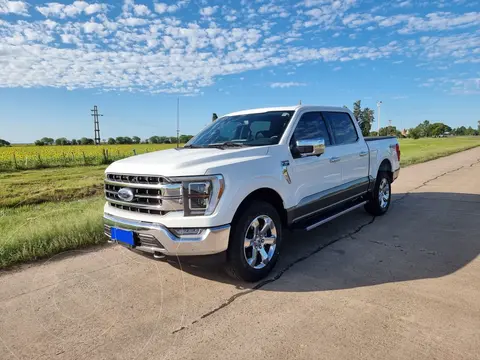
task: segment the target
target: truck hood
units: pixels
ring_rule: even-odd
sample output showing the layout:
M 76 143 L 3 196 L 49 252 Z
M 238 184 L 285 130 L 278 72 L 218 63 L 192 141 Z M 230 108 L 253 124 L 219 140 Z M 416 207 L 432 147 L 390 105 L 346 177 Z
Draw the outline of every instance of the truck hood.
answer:
M 171 149 L 134 156 L 114 162 L 106 170 L 107 173 L 134 174 L 141 175 L 160 175 L 168 177 L 177 176 L 204 175 L 209 169 L 212 174 L 216 167 L 252 160 L 267 156 L 269 149 L 268 145 L 260 147 L 230 148 L 223 149 L 211 148 L 203 148 L 191 149 L 180 148 L 179 150 Z

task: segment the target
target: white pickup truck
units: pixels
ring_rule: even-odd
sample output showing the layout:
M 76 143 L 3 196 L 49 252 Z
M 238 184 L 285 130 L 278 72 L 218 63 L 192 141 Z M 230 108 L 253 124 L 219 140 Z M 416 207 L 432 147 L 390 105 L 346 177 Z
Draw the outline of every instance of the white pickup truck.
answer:
M 396 137 L 364 138 L 352 113 L 346 107 L 296 106 L 248 110 L 225 115 L 209 125 L 183 147 L 135 156 L 115 162 L 108 167 L 105 174 L 105 188 L 106 202 L 104 209 L 105 234 L 113 241 L 139 251 L 152 253 L 156 257 L 212 254 L 226 252 L 228 269 L 231 274 L 246 281 L 258 281 L 272 270 L 282 249 L 283 229 L 287 227 L 311 229 L 361 206 L 374 216 L 383 215 L 389 208 L 391 197 L 391 184 L 398 176 L 400 168 L 400 150 Z

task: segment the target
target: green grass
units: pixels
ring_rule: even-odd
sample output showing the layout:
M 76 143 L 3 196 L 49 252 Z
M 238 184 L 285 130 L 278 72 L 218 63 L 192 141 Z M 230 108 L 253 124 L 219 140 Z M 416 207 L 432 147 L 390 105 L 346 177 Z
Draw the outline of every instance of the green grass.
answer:
M 106 166 L 93 166 L 91 167 L 63 168 L 24 171 L 8 173 L 0 173 L 0 208 L 43 203 L 45 202 L 74 200 L 103 194 L 103 174 Z
M 0 245 L 0 269 L 14 264 L 48 257 L 60 252 L 105 242 L 106 238 L 103 234 L 102 213 L 104 201 L 103 196 L 99 196 L 103 191 L 102 179 L 105 166 L 86 166 L 66 168 L 44 169 L 4 173 L 0 173 Z M 457 137 L 459 138 L 405 140 L 400 140 L 402 155 L 402 166 L 423 162 L 480 145 L 480 137 Z
M 17 208 L 5 208 L 0 210 L 0 259 L 0 268 L 8 267 L 13 264 L 48 257 L 61 252 L 91 245 L 104 243 L 106 240 L 103 234 L 102 212 L 104 202 L 103 198 L 96 197 L 91 199 L 66 202 L 49 202 L 44 204 L 24 206 Z
M 480 146 L 480 136 L 475 137 L 461 137 L 439 138 L 423 138 L 415 140 L 411 139 L 400 139 L 401 157 L 401 165 L 406 166 L 424 162 L 446 156 L 455 153 L 479 146 Z

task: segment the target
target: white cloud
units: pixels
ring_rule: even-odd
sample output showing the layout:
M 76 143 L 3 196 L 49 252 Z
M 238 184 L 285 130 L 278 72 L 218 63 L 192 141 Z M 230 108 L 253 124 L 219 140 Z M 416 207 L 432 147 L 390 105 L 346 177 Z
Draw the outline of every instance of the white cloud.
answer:
M 140 4 L 138 5 L 134 5 L 134 11 L 135 15 L 140 16 L 147 16 L 151 13 L 149 9 L 146 5 Z
M 26 16 L 28 16 L 28 5 L 26 2 L 22 1 L 16 1 L 0 0 L 0 14 L 8 14 L 8 13 Z
M 209 17 L 211 16 L 217 11 L 218 7 L 219 6 L 208 6 L 210 7 L 205 7 L 201 9 L 200 8 L 200 13 L 202 16 Z
M 480 62 L 480 31 L 474 27 L 478 25 L 478 13 L 455 14 L 448 12 L 436 12 L 421 16 L 425 11 L 412 10 L 410 15 L 392 6 L 379 9 L 378 13 L 354 13 L 361 0 L 306 0 L 298 4 L 277 3 L 271 0 L 253 1 L 244 0 L 242 8 L 235 12 L 225 1 L 220 7 L 201 0 L 189 3 L 187 0 L 149 3 L 129 0 L 108 3 L 104 0 L 77 1 L 69 0 L 61 3 L 50 2 L 36 6 L 37 10 L 46 17 L 33 16 L 17 21 L 0 20 L 0 87 L 31 87 L 98 88 L 103 90 L 198 94 L 202 88 L 214 84 L 218 78 L 260 69 L 270 69 L 279 75 L 294 74 L 294 69 L 309 63 L 329 62 L 329 69 L 337 71 L 345 67 L 341 64 L 352 60 L 356 66 L 363 66 L 381 58 L 392 64 L 409 59 L 407 66 L 417 63 L 428 64 L 421 69 L 440 69 L 449 64 L 448 72 L 454 73 L 459 65 L 470 69 Z M 286 82 L 267 84 L 273 88 L 284 88 L 308 85 L 300 82 Z M 0 12 L 5 13 L 7 1 L 0 0 Z M 361 33 L 369 28 L 373 32 Z M 427 87 L 436 88 L 425 81 Z M 349 37 L 357 36 L 354 42 Z M 282 18 L 284 12 L 289 18 Z
M 166 12 L 167 12 L 168 6 L 167 4 L 163 3 L 155 3 L 154 6 L 155 12 L 160 13 L 158 14 L 162 14 Z
M 68 17 L 75 17 L 81 14 L 90 15 L 98 13 L 106 12 L 108 8 L 106 4 L 101 4 L 97 3 L 91 4 L 85 1 L 74 1 L 71 5 L 66 5 L 59 3 L 54 2 L 50 3 L 46 3 L 45 6 L 37 6 L 36 10 L 46 17 L 57 17 L 62 19 Z
M 124 24 L 124 25 L 133 27 L 146 25 L 148 24 L 147 20 L 146 20 L 142 18 L 129 17 L 127 18 L 118 20 L 118 22 Z
M 305 86 L 308 84 L 297 82 L 277 82 L 270 84 L 271 89 L 272 88 L 285 88 L 296 87 Z

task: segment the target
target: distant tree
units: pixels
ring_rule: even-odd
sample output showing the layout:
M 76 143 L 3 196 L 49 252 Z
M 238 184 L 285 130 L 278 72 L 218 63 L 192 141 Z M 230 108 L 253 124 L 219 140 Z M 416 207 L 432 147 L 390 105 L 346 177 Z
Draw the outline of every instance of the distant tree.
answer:
M 132 140 L 134 144 L 138 144 L 142 141 L 141 140 L 138 136 L 134 136 L 133 135 Z
M 369 134 L 369 136 L 376 137 L 374 136 L 378 136 L 378 132 L 376 131 L 371 131 Z
M 167 144 L 171 144 L 172 142 L 171 143 L 171 138 L 169 137 L 165 137 L 165 141 L 163 143 Z M 175 141 L 176 143 L 176 139 L 175 137 Z
M 53 138 L 43 137 L 43 138 L 39 140 L 45 144 L 43 145 L 53 145 L 54 141 L 54 139 Z
M 397 130 L 395 126 L 388 126 L 386 127 L 380 128 L 379 133 L 380 136 L 397 136 Z
M 5 146 L 10 146 L 10 143 L 7 141 L 3 139 L 0 139 L 0 147 Z
M 466 127 L 464 126 L 460 126 L 462 127 L 459 127 L 453 130 L 454 134 L 454 135 L 459 136 L 465 136 L 467 131 Z
M 371 109 L 367 107 L 367 108 L 363 109 L 360 115 L 361 123 L 360 122 L 360 127 L 364 136 L 367 136 L 371 130 L 372 124 L 374 121 L 374 111 Z
M 157 144 L 160 143 L 160 137 L 158 136 L 153 136 L 149 138 L 149 142 L 153 144 Z
M 37 140 L 33 143 L 37 146 L 44 146 L 45 144 L 44 142 L 40 140 Z
M 480 119 L 478 122 L 478 130 L 480 133 Z
M 213 113 L 212 116 L 212 122 L 216 121 L 218 119 L 218 115 L 215 113 Z
M 171 138 L 170 136 L 170 143 L 172 144 L 177 143 L 177 138 L 176 136 L 172 136 Z
M 69 142 L 66 138 L 62 137 L 63 138 L 59 138 L 55 140 L 55 145 L 68 145 L 69 143 Z
M 410 138 L 417 139 L 421 137 L 420 135 L 420 131 L 417 126 L 416 128 L 413 128 L 409 129 L 408 136 Z
M 357 100 L 353 105 L 353 113 L 358 122 L 359 120 L 360 122 L 361 111 L 362 113 L 361 106 L 361 100 Z M 344 107 L 346 107 L 345 105 Z
M 113 145 L 111 144 L 116 144 L 116 140 L 115 139 L 110 137 L 109 139 L 108 137 L 107 143 Z
M 193 139 L 193 136 L 191 135 L 180 135 L 180 143 L 184 144 L 188 142 L 192 137 Z
M 94 144 L 94 140 L 90 138 L 82 137 L 80 140 L 80 144 L 83 145 L 90 145 Z
M 470 126 L 466 130 L 465 135 L 470 136 L 478 135 L 477 131 Z
M 76 139 L 72 139 L 71 141 L 71 145 L 77 145 L 78 143 Z
M 124 144 L 132 144 L 133 142 L 132 138 L 128 137 L 124 137 Z
M 117 144 L 125 144 L 125 138 L 120 136 L 121 137 L 116 137 L 115 141 L 116 141 Z
M 361 100 L 357 100 L 353 105 L 353 114 L 358 122 L 362 132 L 363 136 L 369 136 L 371 130 L 372 124 L 374 121 L 374 111 L 368 107 L 362 110 L 361 105 Z
M 453 130 L 449 126 L 443 123 L 434 123 L 429 126 L 430 129 L 429 132 L 431 136 L 437 137 L 447 132 L 451 132 Z

